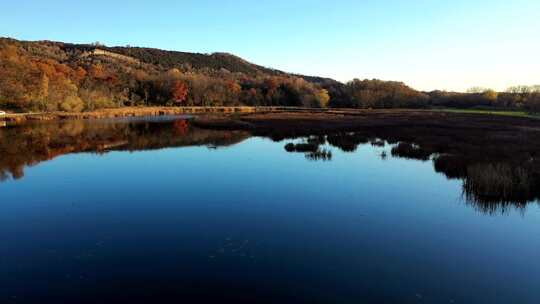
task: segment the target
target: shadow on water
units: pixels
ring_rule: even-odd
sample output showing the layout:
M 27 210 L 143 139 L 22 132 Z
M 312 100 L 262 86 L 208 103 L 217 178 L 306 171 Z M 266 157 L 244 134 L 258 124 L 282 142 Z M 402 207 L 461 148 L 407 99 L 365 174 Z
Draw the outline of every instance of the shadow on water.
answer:
M 509 145 L 506 138 L 492 138 L 488 141 L 448 134 L 438 134 L 436 130 L 410 129 L 390 130 L 382 128 L 374 129 L 365 128 L 360 131 L 337 132 L 302 136 L 283 134 L 270 136 L 274 141 L 285 142 L 284 150 L 291 153 L 302 153 L 308 161 L 330 161 L 336 156 L 332 149 L 338 149 L 346 153 L 353 153 L 366 144 L 381 149 L 380 155 L 383 160 L 389 157 L 433 162 L 434 170 L 445 175 L 449 179 L 460 179 L 463 184 L 463 195 L 466 202 L 481 212 L 490 214 L 503 213 L 512 208 L 522 209 L 540 198 L 540 161 L 536 155 L 536 145 Z M 9 126 L 0 129 L 0 181 L 24 178 L 24 168 L 65 154 L 82 152 L 105 153 L 112 151 L 129 151 L 150 150 L 174 147 L 203 146 L 214 149 L 240 143 L 252 135 L 246 131 L 207 130 L 192 126 L 187 118 L 168 117 L 159 119 L 127 120 L 123 119 L 90 121 L 77 120 Z

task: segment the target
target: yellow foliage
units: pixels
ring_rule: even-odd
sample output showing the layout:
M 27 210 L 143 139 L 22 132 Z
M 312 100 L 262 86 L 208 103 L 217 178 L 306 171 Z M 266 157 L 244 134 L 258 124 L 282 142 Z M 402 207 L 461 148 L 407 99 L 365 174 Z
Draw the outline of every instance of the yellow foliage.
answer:
M 327 90 L 323 89 L 322 89 L 317 92 L 316 97 L 321 107 L 328 107 L 328 105 L 330 100 L 330 96 Z

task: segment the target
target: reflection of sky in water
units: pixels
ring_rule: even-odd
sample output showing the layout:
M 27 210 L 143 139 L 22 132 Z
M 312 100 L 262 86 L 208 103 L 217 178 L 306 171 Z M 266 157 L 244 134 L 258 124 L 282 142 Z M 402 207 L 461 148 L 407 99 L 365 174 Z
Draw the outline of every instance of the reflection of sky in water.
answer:
M 1 183 L 0 237 L 3 241 L 0 268 L 0 300 L 16 295 L 20 299 L 39 297 L 89 298 L 107 295 L 106 287 L 145 286 L 125 291 L 142 300 L 146 293 L 166 294 L 182 299 L 193 297 L 205 299 L 222 294 L 227 298 L 276 295 L 280 299 L 297 296 L 298 301 L 328 300 L 348 303 L 360 300 L 377 301 L 448 303 L 453 300 L 457 303 L 530 303 L 539 298 L 540 263 L 537 258 L 540 245 L 540 207 L 529 203 L 526 212 L 511 210 L 505 214 L 488 215 L 466 205 L 462 198 L 462 182 L 434 172 L 433 163 L 393 158 L 388 145 L 384 148 L 363 144 L 353 153 L 344 153 L 334 147 L 331 162 L 307 161 L 303 153 L 286 153 L 283 147 L 287 141 L 275 143 L 268 139 L 251 138 L 239 144 L 214 150 L 203 147 L 172 148 L 142 152 L 112 152 L 100 155 L 86 153 L 65 155 L 27 169 L 24 179 Z M 379 156 L 384 149 L 390 155 L 385 161 Z M 67 292 L 74 287 L 81 293 Z

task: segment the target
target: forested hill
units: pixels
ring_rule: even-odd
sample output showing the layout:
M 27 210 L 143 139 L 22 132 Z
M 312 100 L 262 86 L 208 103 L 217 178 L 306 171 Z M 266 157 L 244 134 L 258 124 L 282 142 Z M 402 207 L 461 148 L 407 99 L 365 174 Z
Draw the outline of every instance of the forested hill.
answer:
M 23 41 L 7 38 L 0 38 L 0 110 L 17 111 L 89 111 L 101 108 L 132 106 L 174 105 L 179 106 L 226 106 L 230 105 L 328 107 L 383 108 L 412 108 L 436 106 L 490 106 L 535 109 L 540 108 L 540 87 L 517 87 L 507 92 L 479 91 L 468 94 L 436 91 L 428 93 L 417 91 L 400 82 L 355 79 L 345 84 L 328 78 L 293 74 L 251 63 L 237 56 L 225 53 L 201 54 L 135 47 L 111 47 L 99 44 L 77 44 L 47 41 Z
M 109 47 L 98 43 L 90 44 L 77 44 L 48 41 L 22 41 L 0 37 L 0 108 L 15 111 L 82 111 L 100 108 L 139 105 L 254 105 L 327 106 L 330 100 L 329 92 L 322 87 L 321 82 L 342 85 L 338 82 L 330 79 L 295 75 L 254 64 L 234 55 L 225 53 L 203 54 L 134 47 Z
M 284 72 L 260 66 L 249 62 L 237 56 L 226 53 L 221 53 L 205 54 L 163 50 L 152 48 L 130 47 L 109 47 L 97 44 L 89 45 L 84 45 L 56 43 L 61 48 L 67 51 L 76 50 L 90 51 L 100 49 L 134 58 L 144 63 L 156 65 L 166 68 L 195 69 L 208 69 L 219 70 L 223 69 L 235 73 L 244 73 L 250 75 L 264 74 L 273 75 L 280 75 L 285 74 Z
M 100 49 L 134 58 L 144 63 L 156 65 L 167 68 L 178 68 L 187 70 L 198 69 L 224 70 L 235 73 L 243 73 L 251 76 L 264 74 L 273 76 L 288 75 L 300 77 L 312 83 L 340 83 L 334 79 L 321 77 L 287 73 L 283 71 L 262 66 L 255 64 L 233 54 L 222 52 L 218 52 L 210 54 L 194 53 L 164 50 L 152 48 L 133 47 L 129 46 L 123 47 L 117 46 L 113 47 L 109 47 L 95 43 L 89 45 L 48 42 L 60 45 L 65 51 L 74 50 L 94 51 L 92 50 Z

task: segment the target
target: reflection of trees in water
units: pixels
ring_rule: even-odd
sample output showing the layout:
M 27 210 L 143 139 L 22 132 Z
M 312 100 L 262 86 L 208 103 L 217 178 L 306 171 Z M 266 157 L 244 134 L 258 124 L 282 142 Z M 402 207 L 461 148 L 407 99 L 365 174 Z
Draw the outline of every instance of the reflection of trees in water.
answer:
M 536 146 L 519 145 L 502 145 L 497 141 L 488 143 L 469 141 L 460 142 L 449 136 L 426 136 L 420 133 L 398 135 L 364 131 L 357 132 L 343 132 L 326 135 L 313 136 L 305 138 L 299 143 L 288 143 L 285 147 L 286 151 L 305 153 L 307 160 L 332 160 L 332 151 L 323 147 L 326 143 L 345 152 L 354 152 L 363 144 L 370 144 L 375 147 L 385 147 L 387 142 L 392 144 L 391 153 L 393 157 L 426 161 L 432 159 L 435 171 L 443 174 L 450 179 L 459 179 L 463 181 L 463 191 L 466 202 L 473 205 L 479 210 L 486 213 L 497 213 L 504 212 L 511 208 L 522 209 L 529 203 L 540 199 L 540 161 L 534 157 Z M 380 155 L 384 160 L 387 156 L 386 150 Z
M 187 120 L 181 119 L 179 120 L 174 121 L 173 125 L 177 135 L 184 136 L 186 136 L 189 132 L 189 124 Z
M 10 177 L 17 179 L 24 177 L 24 168 L 56 157 L 64 154 L 80 152 L 91 152 L 102 153 L 113 150 L 124 151 L 131 151 L 157 149 L 169 147 L 196 146 L 212 146 L 217 147 L 235 144 L 249 137 L 248 133 L 241 131 L 218 131 L 206 130 L 190 127 L 189 121 L 177 119 L 151 122 L 139 121 L 135 122 L 110 120 L 96 121 L 71 120 L 67 121 L 22 125 L 0 129 L 0 180 L 5 180 Z
M 290 152 L 303 153 L 309 161 L 329 161 L 333 159 L 332 148 L 337 148 L 345 152 L 356 152 L 360 145 L 371 145 L 375 147 L 384 147 L 391 145 L 390 153 L 392 157 L 422 160 L 432 160 L 435 171 L 443 174 L 450 179 L 459 179 L 463 181 L 463 191 L 465 200 L 480 210 L 488 213 L 503 212 L 512 207 L 524 208 L 528 203 L 540 199 L 540 159 L 537 154 L 540 149 L 540 141 L 506 136 L 470 136 L 466 133 L 454 134 L 446 130 L 440 135 L 436 129 L 413 129 L 387 130 L 379 128 L 375 129 L 306 136 L 286 144 L 285 149 Z M 159 149 L 167 147 L 200 146 L 218 147 L 232 145 L 250 137 L 248 133 L 241 131 L 225 131 L 205 130 L 192 127 L 187 120 L 175 120 L 158 121 L 87 121 L 77 120 L 24 125 L 0 129 L 0 181 L 11 177 L 16 179 L 24 177 L 24 168 L 53 158 L 60 155 L 85 151 L 99 153 L 104 153 L 111 150 L 128 151 Z M 385 149 L 381 158 L 388 157 Z M 279 134 L 284 138 L 293 138 L 283 134 Z
M 360 144 L 364 144 L 369 142 L 369 138 L 362 134 L 351 132 L 346 133 L 339 133 L 328 135 L 327 139 L 329 144 L 335 147 L 339 148 L 345 152 L 355 152 Z

